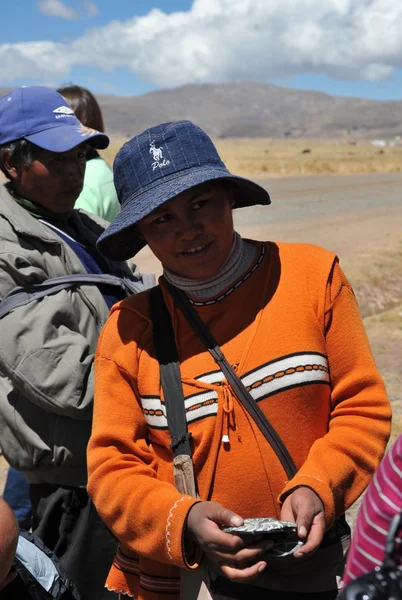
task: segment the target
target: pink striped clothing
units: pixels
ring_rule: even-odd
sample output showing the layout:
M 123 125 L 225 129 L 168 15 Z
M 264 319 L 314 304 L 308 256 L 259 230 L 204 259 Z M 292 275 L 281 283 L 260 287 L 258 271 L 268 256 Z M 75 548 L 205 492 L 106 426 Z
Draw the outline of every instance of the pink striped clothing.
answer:
M 344 585 L 352 580 L 382 564 L 384 557 L 387 533 L 394 515 L 399 514 L 402 510 L 402 435 L 400 435 L 392 447 L 385 456 L 368 487 L 360 507 L 350 550 L 344 575 Z M 395 549 L 396 563 L 402 567 L 402 557 L 401 532 L 399 532 Z

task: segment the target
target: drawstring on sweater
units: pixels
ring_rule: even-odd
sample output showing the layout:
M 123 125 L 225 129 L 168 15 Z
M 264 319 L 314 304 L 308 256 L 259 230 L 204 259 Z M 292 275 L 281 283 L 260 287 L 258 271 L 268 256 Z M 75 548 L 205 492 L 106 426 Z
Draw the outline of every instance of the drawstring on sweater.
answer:
M 234 412 L 234 405 L 231 391 L 229 388 L 229 384 L 225 381 L 222 382 L 223 398 L 224 424 L 224 428 L 226 424 L 226 434 L 223 434 L 222 439 L 222 443 L 230 443 L 230 439 L 229 434 L 231 423 L 231 417 Z
M 223 380 L 221 383 L 221 385 L 223 396 L 223 405 L 224 417 L 222 441 L 223 444 L 230 444 L 230 431 L 231 429 L 235 431 L 237 435 L 239 441 L 241 441 L 240 435 L 238 431 L 236 426 L 235 413 L 235 408 L 232 389 L 227 381 Z

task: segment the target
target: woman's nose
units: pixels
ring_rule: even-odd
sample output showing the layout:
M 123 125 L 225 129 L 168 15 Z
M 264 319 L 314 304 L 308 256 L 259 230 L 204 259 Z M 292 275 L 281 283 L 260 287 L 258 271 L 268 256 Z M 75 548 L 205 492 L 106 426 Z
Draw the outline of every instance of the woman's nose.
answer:
M 182 239 L 193 239 L 201 233 L 202 229 L 202 225 L 197 219 L 192 216 L 181 218 L 179 230 Z

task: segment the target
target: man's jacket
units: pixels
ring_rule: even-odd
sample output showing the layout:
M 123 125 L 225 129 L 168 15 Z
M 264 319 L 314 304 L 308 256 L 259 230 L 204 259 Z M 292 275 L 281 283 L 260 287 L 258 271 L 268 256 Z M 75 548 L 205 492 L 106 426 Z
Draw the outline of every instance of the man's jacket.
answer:
M 77 486 L 86 485 L 86 448 L 91 429 L 93 397 L 93 360 L 99 333 L 108 316 L 109 310 L 101 291 L 94 285 L 79 285 L 28 303 L 4 316 L 0 321 L 0 445 L 6 460 L 14 467 L 23 471 L 30 483 L 50 483 Z M 27 286 L 41 283 L 50 278 L 72 274 L 87 274 L 85 268 L 70 246 L 50 228 L 33 217 L 12 198 L 4 186 L 0 186 L 0 300 L 17 286 Z M 88 213 L 73 211 L 74 228 L 78 231 L 78 241 L 89 247 L 94 246 L 106 223 Z M 115 263 L 108 261 L 109 274 L 133 278 L 133 272 L 126 263 Z

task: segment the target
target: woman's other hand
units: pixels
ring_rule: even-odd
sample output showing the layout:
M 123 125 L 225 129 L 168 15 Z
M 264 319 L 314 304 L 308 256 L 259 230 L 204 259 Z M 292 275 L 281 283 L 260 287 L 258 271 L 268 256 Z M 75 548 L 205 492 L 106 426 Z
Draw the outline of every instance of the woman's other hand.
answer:
M 325 530 L 325 523 L 324 506 L 318 495 L 311 489 L 307 487 L 299 487 L 286 498 L 283 504 L 280 517 L 282 520 L 293 521 L 297 524 L 297 531 L 299 538 L 306 543 L 293 554 L 296 559 L 310 554 L 318 548 L 323 538 Z
M 205 501 L 196 504 L 191 508 L 187 518 L 186 538 L 190 541 L 196 542 L 211 561 L 219 566 L 226 577 L 231 580 L 236 581 L 248 580 L 256 576 L 266 568 L 266 562 L 260 558 L 264 553 L 272 547 L 272 541 L 268 540 L 263 541 L 260 537 L 253 539 L 253 543 L 247 545 L 241 537 L 222 531 L 221 526 L 240 526 L 244 523 L 241 517 L 218 503 Z

